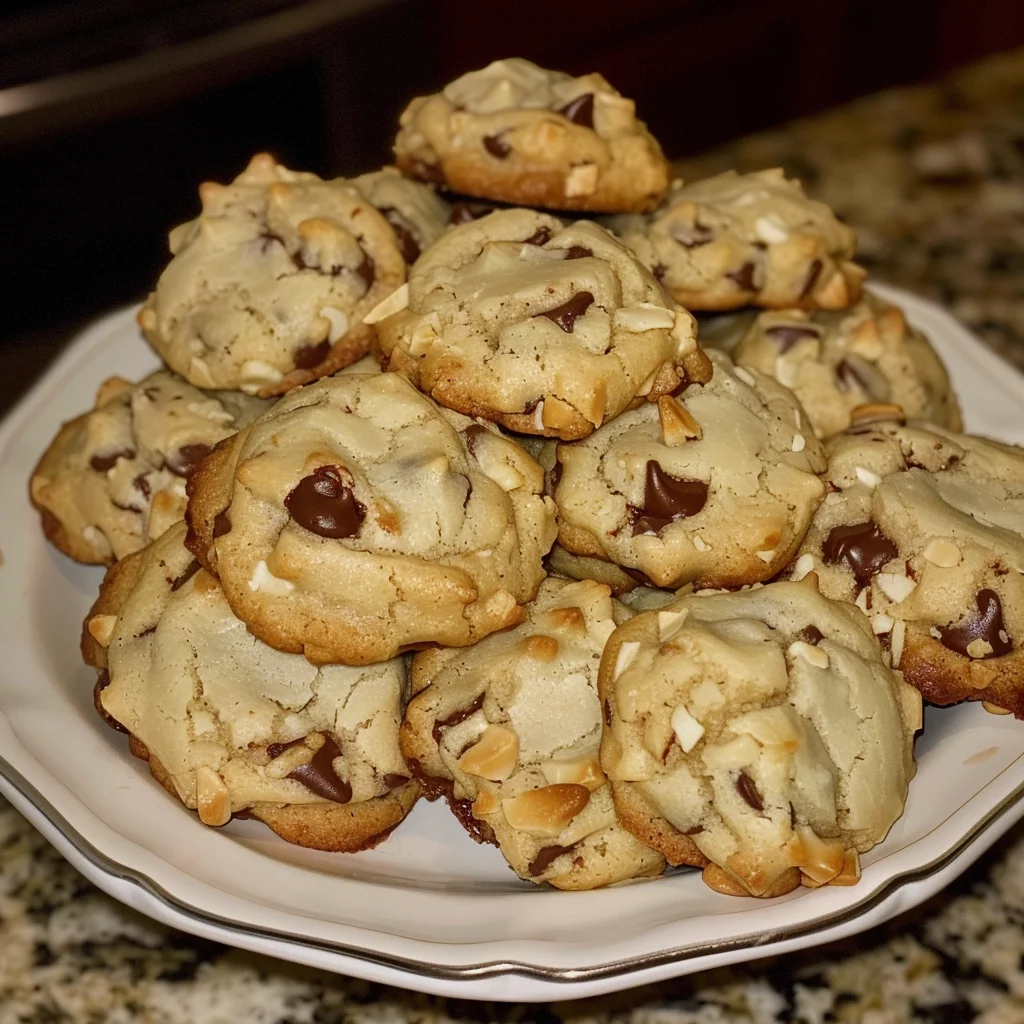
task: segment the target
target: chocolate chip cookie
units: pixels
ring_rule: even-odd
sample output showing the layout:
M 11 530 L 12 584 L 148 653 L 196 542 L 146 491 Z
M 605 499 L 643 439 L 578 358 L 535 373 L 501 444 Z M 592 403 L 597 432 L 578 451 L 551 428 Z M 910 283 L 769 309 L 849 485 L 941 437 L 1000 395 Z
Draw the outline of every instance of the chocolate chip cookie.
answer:
M 491 420 L 521 433 L 569 439 L 582 437 L 627 409 L 674 389 L 682 382 L 708 380 L 711 366 L 695 342 L 693 317 L 675 305 L 629 251 L 601 227 L 588 221 L 565 225 L 551 215 L 510 208 L 451 229 L 422 256 L 410 273 L 406 307 L 399 310 L 388 300 L 388 317 L 372 313 L 387 368 L 405 374 L 422 390 L 447 407 Z
M 902 812 L 914 767 L 911 744 L 921 716 L 921 696 L 883 663 L 882 651 L 866 618 L 854 606 L 822 597 L 810 577 L 801 584 L 782 582 L 731 594 L 689 595 L 670 605 L 636 615 L 616 630 L 605 647 L 598 678 L 606 724 L 600 762 L 610 780 L 620 821 L 644 843 L 660 851 L 670 863 L 704 867 L 704 881 L 724 894 L 775 896 L 800 885 L 853 884 L 859 877 L 859 856 L 882 840 Z
M 892 663 L 932 703 L 946 705 L 966 699 L 983 701 L 992 710 L 1004 709 L 1024 719 L 1024 470 L 1024 449 L 974 436 L 957 434 L 929 424 L 892 420 L 858 425 L 828 442 L 828 482 L 833 491 L 819 509 L 790 574 L 794 578 L 816 572 L 823 594 L 858 603 L 891 651 Z
M 282 651 L 303 652 L 314 663 L 368 664 L 394 657 L 399 651 L 431 642 L 460 647 L 522 620 L 521 604 L 533 598 L 544 575 L 541 560 L 554 539 L 554 504 L 543 493 L 543 471 L 522 448 L 475 421 L 438 407 L 399 374 L 342 374 L 291 392 L 255 423 L 215 450 L 189 482 L 189 544 L 203 565 L 219 576 L 230 606 L 259 639 Z
M 841 432 L 851 425 L 851 414 L 858 407 L 882 402 L 898 405 L 906 416 L 928 420 L 957 431 L 962 428 L 960 413 L 945 367 L 924 334 L 908 325 L 902 311 L 867 293 L 859 302 L 845 311 L 768 311 L 760 314 L 731 354 L 738 364 L 758 368 L 793 390 L 803 405 L 814 431 L 823 439 Z
M 205 393 L 170 372 L 157 371 L 136 384 L 119 378 L 110 378 L 99 388 L 94 409 L 64 424 L 40 460 L 30 479 L 30 497 L 40 514 L 45 535 L 61 551 L 80 562 L 106 565 L 146 545 L 183 517 L 185 509 L 185 477 L 215 445 L 263 412 L 270 403 L 238 393 Z
M 386 219 L 394 232 L 398 247 L 406 263 L 412 265 L 422 252 L 438 238 L 448 226 L 451 213 L 449 204 L 442 199 L 433 188 L 405 177 L 395 167 L 386 167 L 378 171 L 364 174 L 351 181 Z
M 377 844 L 407 815 L 419 793 L 400 753 L 398 735 L 405 699 L 406 677 L 402 658 L 361 668 L 333 665 L 313 666 L 302 656 L 278 652 L 257 640 L 233 614 L 215 578 L 200 566 L 183 544 L 186 526 L 180 522 L 147 548 L 126 558 L 110 570 L 84 626 L 83 655 L 101 671 L 96 689 L 96 708 L 107 721 L 131 735 L 133 752 L 146 758 L 155 777 L 207 825 L 224 825 L 235 815 L 258 817 L 289 842 L 326 850 L 352 852 Z
M 791 393 L 768 376 L 733 366 L 727 355 L 711 351 L 713 379 L 624 414 L 583 440 L 558 446 L 552 493 L 559 510 L 559 544 L 570 553 L 614 562 L 636 581 L 669 588 L 691 583 L 699 587 L 736 586 L 769 579 L 790 562 L 825 491 L 817 475 L 825 467 L 823 451 Z
M 459 193 L 527 206 L 606 212 L 645 211 L 656 206 L 667 189 L 670 174 L 659 144 L 636 117 L 634 102 L 622 96 L 598 73 L 577 77 L 541 68 L 525 59 L 500 60 L 452 81 L 438 94 L 414 99 L 403 112 L 395 145 L 396 162 L 403 172 L 425 181 L 440 183 Z
M 603 721 L 596 688 L 598 667 L 605 640 L 629 612 L 611 599 L 609 589 L 592 581 L 576 582 L 548 578 L 527 610 L 528 619 L 515 629 L 488 638 L 465 650 L 428 650 L 414 656 L 412 665 L 413 697 L 401 731 L 402 751 L 428 796 L 445 795 L 454 813 L 477 841 L 495 843 L 519 877 L 565 889 L 588 889 L 629 878 L 660 874 L 665 864 L 661 856 L 643 845 L 618 824 L 609 786 L 597 760 Z
M 612 218 L 609 223 L 682 305 L 691 310 L 730 310 L 749 304 L 773 308 L 842 309 L 858 299 L 865 272 L 852 261 L 855 244 L 854 232 L 839 221 L 826 205 L 806 198 L 799 182 L 787 179 L 779 168 L 741 175 L 732 171 L 672 190 L 662 207 L 649 217 Z
M 197 386 L 272 396 L 335 371 L 367 353 L 372 335 L 361 318 L 405 280 L 406 268 L 393 228 L 356 187 L 346 181 L 324 181 L 312 174 L 291 171 L 260 153 L 230 186 L 208 183 L 201 186 L 202 214 L 170 233 L 171 260 L 138 317 L 147 339 L 170 367 Z

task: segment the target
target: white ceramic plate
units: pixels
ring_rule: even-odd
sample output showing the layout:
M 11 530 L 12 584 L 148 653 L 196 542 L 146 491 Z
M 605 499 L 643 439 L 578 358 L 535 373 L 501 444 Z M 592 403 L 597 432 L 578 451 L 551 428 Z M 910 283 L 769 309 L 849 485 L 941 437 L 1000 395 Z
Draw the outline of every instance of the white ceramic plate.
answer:
M 976 705 L 928 711 L 907 811 L 882 845 L 863 858 L 863 878 L 856 887 L 801 890 L 771 902 L 725 897 L 706 889 L 696 872 L 677 871 L 657 880 L 588 893 L 563 893 L 518 882 L 495 849 L 473 844 L 443 806 L 422 803 L 381 848 L 356 855 L 330 855 L 289 846 L 256 822 L 233 822 L 221 831 L 205 828 L 162 790 L 127 750 L 125 739 L 102 724 L 91 707 L 93 676 L 77 655 L 80 625 L 101 580 L 101 570 L 76 565 L 47 546 L 25 495 L 28 474 L 60 423 L 90 406 L 97 384 L 112 373 L 135 378 L 156 365 L 127 309 L 102 319 L 80 337 L 0 428 L 0 656 L 0 790 L 94 883 L 114 897 L 179 929 L 330 970 L 430 992 L 486 999 L 537 1000 L 586 996 L 832 940 L 876 925 L 936 893 L 995 841 L 1024 811 L 1024 722 L 988 715 Z M 1024 379 L 937 307 L 909 294 L 879 288 L 930 334 L 953 371 L 969 429 L 1024 443 Z

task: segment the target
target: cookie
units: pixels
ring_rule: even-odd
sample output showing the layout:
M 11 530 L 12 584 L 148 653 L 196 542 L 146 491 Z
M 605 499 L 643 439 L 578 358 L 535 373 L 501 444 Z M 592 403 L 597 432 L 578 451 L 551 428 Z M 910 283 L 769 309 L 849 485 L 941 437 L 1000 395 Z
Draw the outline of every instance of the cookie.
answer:
M 649 217 L 612 218 L 608 223 L 639 256 L 677 301 L 690 310 L 730 310 L 749 304 L 771 308 L 843 309 L 859 297 L 865 272 L 852 261 L 856 236 L 822 203 L 806 198 L 799 181 L 787 180 L 779 168 L 741 175 L 732 171 L 672 190 L 662 207 Z
M 766 375 L 734 367 L 724 353 L 710 352 L 715 374 L 707 385 L 692 385 L 676 397 L 664 395 L 656 402 L 625 413 L 582 441 L 557 445 L 558 466 L 552 471 L 553 495 L 559 510 L 559 545 L 572 554 L 614 562 L 637 582 L 675 588 L 691 582 L 698 587 L 731 587 L 770 579 L 790 562 L 825 491 L 816 474 L 826 467 L 823 452 L 790 392 Z
M 960 413 L 945 367 L 925 336 L 908 324 L 902 311 L 867 293 L 859 302 L 845 311 L 772 311 L 760 313 L 731 354 L 737 363 L 763 371 L 793 390 L 803 405 L 815 433 L 825 439 L 851 426 L 851 413 L 859 406 L 876 403 L 890 403 L 899 406 L 907 417 L 925 419 L 954 430 L 962 429 Z
M 859 855 L 879 843 L 902 813 L 914 767 L 911 743 L 921 723 L 921 696 L 883 663 L 882 651 L 865 616 L 854 606 L 825 599 L 810 578 L 802 583 L 777 583 L 729 594 L 692 595 L 629 619 L 610 637 L 601 660 L 599 690 L 607 725 L 601 747 L 601 766 L 610 779 L 620 821 L 644 843 L 660 851 L 670 863 L 704 867 L 704 879 L 713 889 L 733 895 L 778 896 L 800 885 L 853 884 L 859 876 Z
M 362 316 L 405 281 L 406 268 L 393 228 L 356 187 L 346 181 L 324 181 L 312 174 L 291 171 L 260 153 L 230 186 L 207 182 L 199 188 L 203 211 L 197 219 L 177 227 L 170 235 L 171 260 L 138 316 L 146 338 L 169 366 L 196 386 L 272 396 L 340 369 L 367 353 L 373 333 L 361 322 Z
M 695 342 L 693 317 L 675 305 L 629 251 L 595 223 L 581 221 L 567 226 L 551 215 L 510 208 L 451 229 L 420 258 L 410 275 L 404 309 L 390 301 L 372 315 L 386 367 L 403 374 L 445 407 L 488 419 L 521 433 L 569 439 L 583 437 L 623 411 L 677 387 L 681 381 L 705 381 L 711 366 Z
M 374 206 L 390 224 L 404 260 L 409 265 L 413 264 L 422 252 L 438 238 L 448 226 L 451 210 L 448 203 L 441 199 L 433 188 L 405 177 L 394 167 L 386 167 L 380 170 L 355 177 L 351 182 Z
M 754 308 L 745 308 L 741 310 L 721 313 L 700 313 L 696 314 L 698 342 L 704 349 L 713 348 L 722 351 L 734 358 L 734 350 L 747 333 L 759 312 Z
M 401 730 L 402 751 L 428 797 L 444 794 L 455 814 L 475 840 L 495 843 L 514 871 L 529 882 L 548 882 L 561 889 L 589 889 L 630 878 L 660 874 L 665 865 L 661 856 L 640 843 L 617 823 L 609 785 L 597 761 L 603 720 L 595 683 L 602 650 L 608 636 L 630 613 L 611 599 L 608 588 L 591 581 L 573 582 L 551 578 L 545 580 L 522 625 L 462 650 L 428 650 L 414 656 L 411 669 L 414 693 Z
M 542 68 L 524 59 L 506 59 L 461 76 L 435 95 L 415 98 L 402 113 L 394 150 L 399 169 L 421 180 L 443 184 L 461 194 L 528 206 L 603 212 L 625 212 L 653 210 L 664 195 L 669 183 L 669 168 L 659 145 L 636 115 L 633 101 L 621 96 L 599 73 L 576 77 Z
M 102 715 L 132 735 L 132 750 L 148 760 L 154 776 L 207 825 L 224 825 L 235 815 L 258 817 L 290 842 L 319 849 L 350 852 L 376 845 L 405 817 L 419 795 L 397 745 L 406 692 L 406 673 L 402 658 L 360 668 L 337 665 L 313 666 L 302 656 L 278 652 L 257 640 L 233 614 L 215 577 L 201 568 L 184 546 L 185 526 L 179 522 L 149 547 L 124 559 L 109 571 L 83 629 L 83 655 L 100 670 L 95 699 Z
M 80 562 L 106 565 L 145 546 L 185 515 L 185 477 L 214 446 L 264 411 L 270 403 L 237 393 L 204 393 L 170 372 L 157 371 L 135 384 L 119 378 L 108 379 L 99 388 L 94 409 L 64 424 L 40 460 L 30 479 L 30 498 L 40 514 L 45 535 L 61 551 Z
M 874 629 L 891 649 L 892 663 L 932 704 L 947 705 L 966 699 L 983 701 L 992 710 L 1002 709 L 1024 717 L 1024 449 L 928 424 L 890 420 L 858 425 L 828 442 L 828 482 L 833 491 L 819 509 L 791 572 L 794 579 L 815 571 L 825 595 L 857 603 L 870 617 Z
M 313 662 L 374 663 L 421 644 L 465 645 L 522 620 L 521 604 L 533 598 L 544 575 L 541 560 L 554 539 L 554 504 L 543 493 L 543 471 L 519 446 L 469 419 L 438 407 L 398 374 L 342 374 L 291 392 L 255 423 L 214 451 L 189 482 L 189 544 L 202 563 L 219 577 L 231 607 L 259 639 L 282 651 L 303 652 Z

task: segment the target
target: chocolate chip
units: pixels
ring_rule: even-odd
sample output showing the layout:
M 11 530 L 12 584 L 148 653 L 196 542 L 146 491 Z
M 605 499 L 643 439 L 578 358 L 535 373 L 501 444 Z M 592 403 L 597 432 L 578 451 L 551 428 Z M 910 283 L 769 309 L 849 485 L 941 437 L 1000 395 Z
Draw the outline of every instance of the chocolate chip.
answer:
M 326 339 L 317 344 L 308 344 L 300 346 L 294 353 L 294 364 L 297 369 L 313 369 L 326 358 L 331 349 L 330 341 Z
M 383 778 L 384 784 L 388 790 L 394 790 L 404 785 L 410 781 L 409 776 L 396 773 L 386 773 Z
M 363 258 L 361 262 L 354 272 L 364 283 L 367 290 L 371 287 L 375 279 L 375 264 L 371 257 L 364 251 Z
M 553 321 L 563 332 L 572 333 L 577 318 L 584 314 L 594 301 L 592 293 L 584 291 L 576 294 L 559 307 L 537 314 Z
M 672 239 L 685 248 L 694 248 L 702 246 L 712 241 L 714 237 L 714 231 L 710 228 L 695 221 L 691 227 L 679 222 L 672 222 L 667 230 Z M 664 275 L 658 275 L 656 266 L 655 273 L 659 278 Z
M 859 585 L 864 586 L 891 560 L 899 555 L 897 547 L 877 526 L 874 522 L 870 521 L 852 525 L 838 525 L 830 531 L 822 546 L 823 559 L 827 565 L 835 565 L 844 560 L 848 563 Z
M 284 500 L 284 505 L 293 519 L 301 526 L 313 533 L 326 538 L 337 539 L 353 536 L 358 532 L 366 514 L 366 508 L 355 499 L 353 492 L 345 481 L 339 468 L 335 466 L 322 466 L 300 481 Z
M 658 532 L 673 521 L 698 514 L 707 502 L 708 485 L 701 481 L 681 479 L 666 473 L 657 461 L 649 460 L 646 465 L 644 507 L 635 510 L 633 525 L 633 535 Z
M 511 151 L 511 147 L 505 142 L 501 134 L 483 136 L 483 144 L 488 153 L 497 158 L 502 159 L 506 158 Z
M 809 624 L 801 630 L 797 635 L 799 639 L 809 644 L 816 645 L 823 639 L 823 634 L 815 625 Z
M 658 262 L 652 269 L 653 276 L 660 282 L 663 281 L 668 269 L 665 264 Z
M 214 519 L 212 535 L 215 539 L 230 532 L 231 528 L 231 523 L 229 514 L 229 510 L 226 508 L 217 513 Z
M 452 205 L 449 221 L 450 225 L 456 226 L 468 223 L 481 218 L 494 211 L 494 207 L 483 204 L 459 202 Z
M 395 234 L 402 257 L 407 264 L 412 264 L 417 260 L 421 252 L 420 246 L 408 224 L 399 212 L 393 208 L 387 207 L 382 207 L 378 209 L 391 226 Z
M 523 241 L 523 244 L 542 246 L 548 242 L 552 236 L 552 232 L 550 228 L 546 226 L 540 226 L 533 234 Z
M 551 864 L 559 857 L 574 850 L 576 843 L 569 846 L 554 845 L 542 848 L 528 865 L 528 870 L 531 876 L 537 877 L 544 873 Z
M 118 460 L 122 458 L 130 460 L 135 458 L 136 453 L 132 450 L 124 449 L 112 453 L 108 455 L 94 455 L 90 460 L 90 467 L 95 471 L 99 473 L 105 473 L 114 467 Z
M 683 831 L 682 835 L 691 836 L 696 835 L 701 833 L 704 831 L 704 827 L 698 824 L 698 825 L 692 827 Z
M 939 629 L 942 644 L 948 649 L 964 656 L 969 656 L 968 646 L 974 641 L 979 639 L 987 642 L 992 648 L 991 653 L 981 656 L 985 658 L 1004 656 L 1013 649 L 1013 644 L 1004 627 L 1000 598 L 993 590 L 986 588 L 976 593 L 977 614 L 965 616 L 960 621 Z
M 132 479 L 132 486 L 142 495 L 144 499 L 149 499 L 151 494 L 151 488 L 146 473 L 140 473 Z
M 198 560 L 194 559 L 181 575 L 171 580 L 170 591 L 175 592 L 185 585 L 202 567 Z
M 572 245 L 566 252 L 565 259 L 568 260 L 591 257 L 594 255 L 592 250 L 584 246 L 576 245 Z
M 198 443 L 183 446 L 165 458 L 165 467 L 177 476 L 186 477 L 197 468 L 202 461 L 212 450 L 212 446 Z
M 810 295 L 814 288 L 823 269 L 823 262 L 819 259 L 814 259 L 811 263 L 806 280 L 800 294 L 800 299 L 804 299 Z
M 590 93 L 585 93 L 572 100 L 556 111 L 569 120 L 584 127 L 594 129 L 593 113 L 594 109 L 594 95 Z
M 726 272 L 724 276 L 734 281 L 738 288 L 747 292 L 753 292 L 757 291 L 757 286 L 755 281 L 757 268 L 754 263 L 748 261 L 734 271 Z
M 119 732 L 127 734 L 128 730 L 108 713 L 101 703 L 100 695 L 110 684 L 109 672 L 105 669 L 99 671 L 93 691 L 93 699 L 95 709 L 103 721 L 111 728 Z
M 820 337 L 820 330 L 816 327 L 810 325 L 778 324 L 766 329 L 765 333 L 777 346 L 780 354 L 786 353 L 800 341 L 810 337 L 816 339 Z
M 434 164 L 430 164 L 418 159 L 413 161 L 411 170 L 414 177 L 422 181 L 437 184 L 444 184 L 444 173 L 440 166 Z
M 745 772 L 741 770 L 736 780 L 735 784 L 739 793 L 746 803 L 753 809 L 758 812 L 763 811 L 764 807 L 762 798 L 756 787 L 755 783 Z
M 324 799 L 343 804 L 349 803 L 352 796 L 352 788 L 349 783 L 339 778 L 333 768 L 333 760 L 340 756 L 340 749 L 332 737 L 325 737 L 323 745 L 316 751 L 310 762 L 299 765 L 288 773 L 287 778 L 299 781 L 308 789 Z
M 482 709 L 484 697 L 481 693 L 468 707 L 457 710 L 446 718 L 435 720 L 432 732 L 435 743 L 439 743 L 441 730 L 445 729 L 458 724 L 467 719 L 477 712 Z

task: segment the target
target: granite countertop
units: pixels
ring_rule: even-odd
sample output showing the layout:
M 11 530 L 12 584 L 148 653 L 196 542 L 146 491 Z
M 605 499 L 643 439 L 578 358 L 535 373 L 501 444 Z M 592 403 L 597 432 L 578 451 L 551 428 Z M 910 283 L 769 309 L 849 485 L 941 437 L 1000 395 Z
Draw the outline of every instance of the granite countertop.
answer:
M 430 998 L 308 970 L 187 936 L 151 922 L 105 897 L 73 870 L 18 813 L 0 799 L 0 1024 L 68 1021 L 161 1024 L 290 1024 L 440 1022 L 456 1019 L 616 1024 L 901 1024 L 905 1022 L 1009 1024 L 1024 1023 L 1024 826 L 1013 830 L 946 892 L 907 916 L 843 943 L 603 998 L 541 1007 L 494 1005 Z M 938 299 L 1009 360 L 1024 368 L 1024 50 L 976 65 L 937 85 L 889 91 L 828 114 L 744 139 L 679 165 L 688 180 L 731 167 L 744 171 L 777 164 L 803 179 L 811 193 L 829 203 L 859 232 L 861 261 L 877 277 Z

